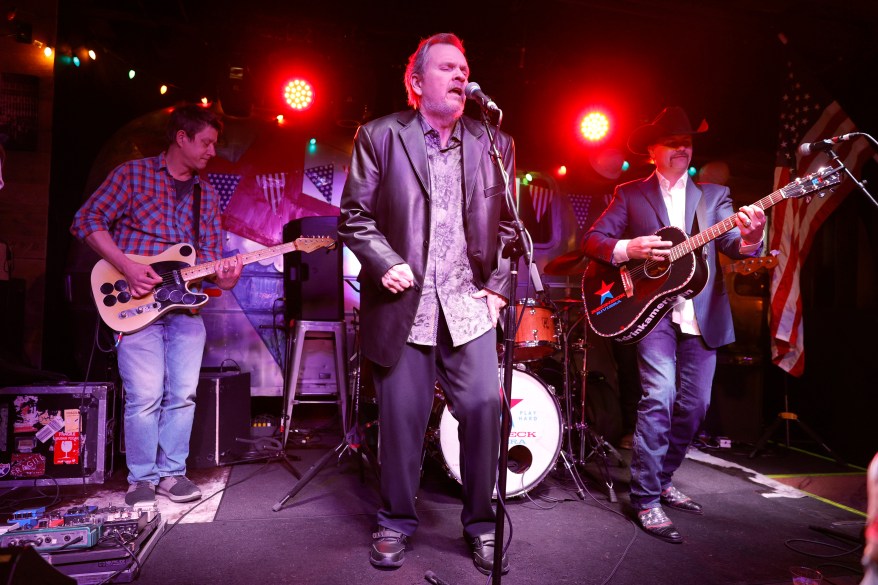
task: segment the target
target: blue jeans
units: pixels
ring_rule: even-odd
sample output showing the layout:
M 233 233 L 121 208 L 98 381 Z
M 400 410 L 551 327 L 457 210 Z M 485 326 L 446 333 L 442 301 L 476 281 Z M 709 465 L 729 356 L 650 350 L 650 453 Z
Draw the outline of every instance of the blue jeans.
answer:
M 195 398 L 206 338 L 205 328 L 201 317 L 178 311 L 166 314 L 144 329 L 131 334 L 124 335 L 117 349 L 119 370 L 125 392 L 124 420 L 125 446 L 129 483 L 146 480 L 156 485 L 161 477 L 185 474 L 195 406 Z
M 671 486 L 673 473 L 678 469 L 707 412 L 716 364 L 716 351 L 706 346 L 701 336 L 682 334 L 668 314 L 637 346 L 637 357 L 643 392 L 638 408 L 631 467 L 630 500 L 637 511 L 660 506 L 660 492 Z

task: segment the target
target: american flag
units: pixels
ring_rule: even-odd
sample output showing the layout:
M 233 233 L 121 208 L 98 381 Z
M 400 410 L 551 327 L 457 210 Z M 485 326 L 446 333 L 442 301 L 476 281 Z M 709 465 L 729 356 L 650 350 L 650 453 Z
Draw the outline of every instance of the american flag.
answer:
M 539 222 L 542 216 L 550 206 L 554 193 L 548 189 L 534 185 L 530 185 L 530 193 L 535 215 L 536 221 Z
M 792 376 L 802 376 L 805 367 L 804 332 L 799 277 L 816 233 L 825 219 L 840 205 L 853 186 L 852 181 L 844 181 L 834 193 L 827 193 L 822 197 L 786 199 L 772 209 L 768 244 L 779 261 L 771 276 L 769 321 L 772 361 Z M 774 184 L 775 190 L 783 187 L 796 178 L 830 165 L 830 159 L 822 152 L 803 156 L 796 153 L 799 145 L 855 131 L 854 125 L 837 102 L 829 98 L 821 88 L 788 60 L 785 85 L 781 101 L 780 126 Z M 868 145 L 864 139 L 837 144 L 834 150 L 854 175 L 858 177 L 865 161 L 869 158 Z

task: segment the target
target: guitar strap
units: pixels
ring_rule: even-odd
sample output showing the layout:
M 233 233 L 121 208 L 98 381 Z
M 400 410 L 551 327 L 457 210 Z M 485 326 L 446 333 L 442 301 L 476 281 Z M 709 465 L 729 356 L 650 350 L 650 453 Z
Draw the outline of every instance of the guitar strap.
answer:
M 193 244 L 196 248 L 198 257 L 201 257 L 200 242 L 200 218 L 201 196 L 201 189 L 199 181 L 193 185 L 193 206 L 192 210 L 193 216 Z

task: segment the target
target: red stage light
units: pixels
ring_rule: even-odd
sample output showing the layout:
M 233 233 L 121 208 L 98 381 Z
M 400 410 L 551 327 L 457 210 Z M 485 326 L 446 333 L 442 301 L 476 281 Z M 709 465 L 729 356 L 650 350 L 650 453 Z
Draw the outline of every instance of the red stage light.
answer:
M 595 111 L 589 113 L 582 118 L 580 125 L 580 131 L 582 136 L 589 142 L 596 142 L 601 140 L 606 137 L 609 132 L 609 119 L 604 113 Z
M 284 100 L 289 107 L 294 110 L 301 111 L 307 109 L 313 104 L 314 94 L 312 86 L 306 81 L 302 79 L 295 79 L 288 82 L 284 89 Z

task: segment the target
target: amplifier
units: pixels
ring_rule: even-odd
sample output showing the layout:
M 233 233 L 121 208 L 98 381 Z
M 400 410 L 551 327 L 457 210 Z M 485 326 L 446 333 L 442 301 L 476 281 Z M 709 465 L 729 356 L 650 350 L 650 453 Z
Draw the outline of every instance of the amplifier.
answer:
M 0 388 L 0 487 L 84 484 L 101 484 L 112 471 L 114 436 L 115 386 L 111 383 L 102 382 L 90 384 L 67 383 L 52 385 L 35 385 Z
M 251 386 L 250 372 L 243 373 L 235 371 L 217 372 L 201 372 L 196 395 L 196 405 L 192 431 L 190 439 L 190 453 L 186 463 L 189 468 L 199 468 L 214 467 L 230 463 L 236 460 L 239 454 L 247 451 L 250 445 L 236 440 L 240 438 L 250 440 Z

